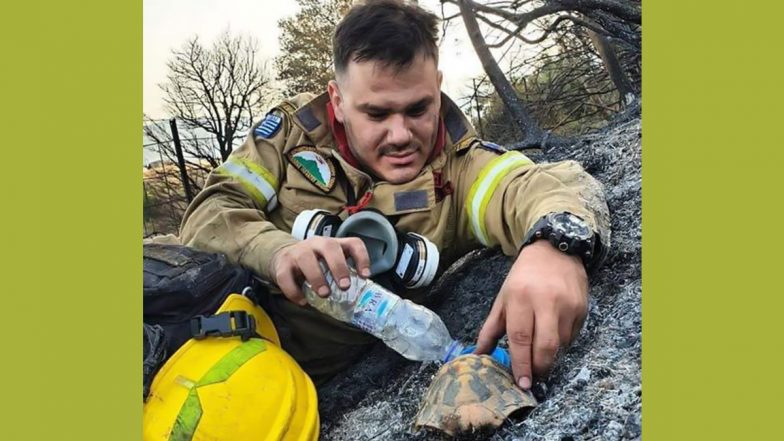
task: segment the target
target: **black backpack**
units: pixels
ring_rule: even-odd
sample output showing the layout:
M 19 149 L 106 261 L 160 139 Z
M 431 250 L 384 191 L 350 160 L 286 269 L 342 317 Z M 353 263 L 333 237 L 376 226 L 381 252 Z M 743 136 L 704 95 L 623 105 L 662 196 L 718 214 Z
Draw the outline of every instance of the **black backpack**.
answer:
M 222 254 L 204 252 L 180 245 L 150 243 L 143 245 L 143 268 L 144 376 L 144 399 L 148 394 L 153 376 L 170 355 L 195 335 L 193 319 L 200 316 L 209 318 L 231 293 L 247 293 L 258 303 L 257 293 L 264 289 L 257 281 L 249 270 L 233 264 Z

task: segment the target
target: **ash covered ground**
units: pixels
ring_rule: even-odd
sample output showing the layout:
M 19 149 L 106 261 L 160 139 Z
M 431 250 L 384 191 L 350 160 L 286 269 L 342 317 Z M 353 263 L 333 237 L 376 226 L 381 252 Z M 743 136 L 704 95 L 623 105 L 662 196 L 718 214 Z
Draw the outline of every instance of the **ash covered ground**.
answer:
M 548 150 L 546 154 L 527 155 L 538 162 L 575 159 L 604 184 L 612 221 L 612 246 L 607 262 L 591 279 L 591 301 L 586 325 L 570 349 L 565 352 L 548 378 L 535 386 L 535 392 L 542 404 L 529 413 L 513 416 L 498 429 L 459 436 L 458 440 L 564 440 L 633 440 L 641 437 L 641 125 L 638 108 L 600 133 L 584 137 L 576 145 Z M 408 440 L 449 439 L 437 432 L 412 430 L 412 425 L 421 400 L 438 368 L 437 364 L 409 362 L 379 343 L 369 355 L 344 375 L 334 379 L 319 390 L 322 440 Z M 443 319 L 452 335 L 465 341 L 474 340 L 511 265 L 511 260 L 496 250 L 481 250 L 468 255 L 454 264 L 433 287 L 432 298 L 442 300 L 430 305 Z

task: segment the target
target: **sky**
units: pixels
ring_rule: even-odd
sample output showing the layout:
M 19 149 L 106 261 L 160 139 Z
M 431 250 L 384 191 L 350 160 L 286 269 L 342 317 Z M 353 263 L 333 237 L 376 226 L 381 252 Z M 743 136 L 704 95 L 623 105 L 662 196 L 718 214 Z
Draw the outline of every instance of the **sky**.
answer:
M 293 15 L 299 10 L 296 0 L 144 0 L 143 47 L 143 111 L 152 118 L 164 118 L 168 116 L 163 109 L 162 95 L 157 85 L 166 79 L 166 63 L 172 49 L 180 47 L 188 38 L 197 35 L 206 44 L 210 44 L 216 36 L 228 28 L 233 33 L 249 34 L 258 40 L 262 57 L 271 59 L 279 53 L 277 21 Z M 441 44 L 440 67 L 444 74 L 442 89 L 455 100 L 470 93 L 471 79 L 483 73 L 481 65 L 459 20 L 448 29 L 446 37 Z M 421 0 L 419 4 L 440 16 L 439 0 Z

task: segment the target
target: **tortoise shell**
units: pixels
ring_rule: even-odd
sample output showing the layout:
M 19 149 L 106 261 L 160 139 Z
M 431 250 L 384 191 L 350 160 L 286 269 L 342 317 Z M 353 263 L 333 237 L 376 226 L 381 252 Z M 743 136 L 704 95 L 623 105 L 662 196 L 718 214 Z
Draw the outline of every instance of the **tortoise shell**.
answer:
M 453 436 L 458 433 L 486 427 L 498 428 L 511 413 L 526 407 L 534 407 L 538 404 L 533 395 L 517 387 L 510 372 L 493 360 L 491 356 L 470 354 L 457 358 L 441 367 L 435 376 L 424 398 L 414 424 L 415 429 L 426 427 L 439 430 Z

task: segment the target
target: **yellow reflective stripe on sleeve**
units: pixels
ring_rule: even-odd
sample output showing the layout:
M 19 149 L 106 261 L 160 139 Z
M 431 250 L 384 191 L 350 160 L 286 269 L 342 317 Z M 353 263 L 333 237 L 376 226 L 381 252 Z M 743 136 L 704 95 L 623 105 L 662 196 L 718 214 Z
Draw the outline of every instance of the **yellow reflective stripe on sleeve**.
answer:
M 485 222 L 486 209 L 496 189 L 503 178 L 512 170 L 521 166 L 533 164 L 531 160 L 521 153 L 516 151 L 510 151 L 494 159 L 482 169 L 477 179 L 472 185 L 465 204 L 471 229 L 476 238 L 485 246 L 490 246 L 490 241 L 488 237 Z
M 267 212 L 273 210 L 277 204 L 277 196 L 276 196 L 278 184 L 277 179 L 267 170 L 263 167 L 251 161 L 241 158 L 231 157 L 219 167 L 217 172 L 222 175 L 229 176 L 235 179 L 256 199 L 260 206 L 265 207 Z

